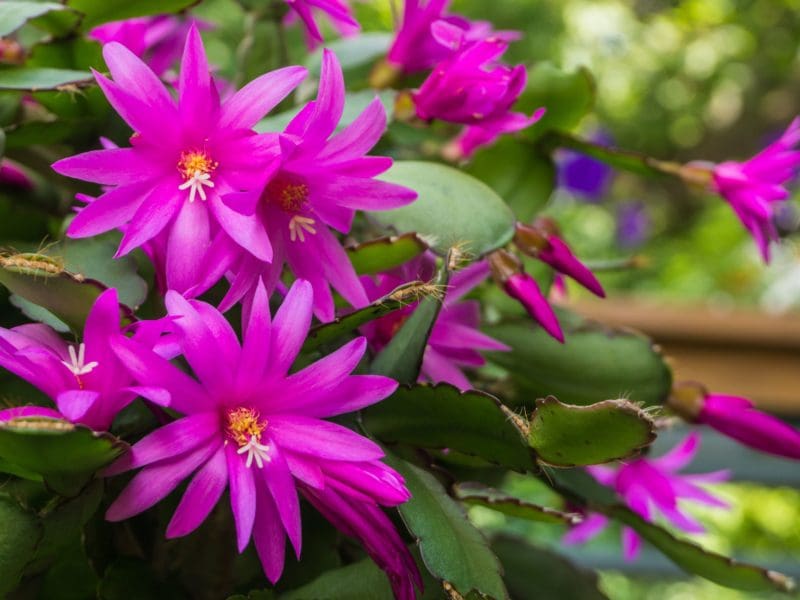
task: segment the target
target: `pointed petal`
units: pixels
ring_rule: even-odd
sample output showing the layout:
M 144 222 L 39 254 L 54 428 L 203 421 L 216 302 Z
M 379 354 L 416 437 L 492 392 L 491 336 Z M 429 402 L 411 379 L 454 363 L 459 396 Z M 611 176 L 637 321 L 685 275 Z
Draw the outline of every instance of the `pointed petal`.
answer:
M 154 164 L 142 156 L 141 151 L 134 148 L 119 148 L 113 149 L 95 150 L 72 156 L 53 163 L 52 168 L 58 173 L 76 179 L 107 185 L 126 185 L 137 184 L 158 174 L 160 170 L 154 169 Z
M 166 533 L 167 538 L 181 537 L 190 533 L 202 524 L 219 500 L 227 485 L 228 477 L 224 446 L 220 445 L 218 449 L 210 459 L 197 473 L 188 486 L 168 525 Z
M 255 482 L 252 469 L 246 467 L 232 445 L 228 444 L 225 448 L 230 484 L 230 491 L 231 507 L 234 517 L 237 539 L 237 549 L 241 554 L 247 546 L 252 532 L 256 514 L 256 495 Z
M 167 246 L 166 261 L 167 282 L 169 289 L 181 292 L 188 290 L 200 281 L 206 252 L 211 244 L 208 211 L 203 202 L 183 202 L 169 233 Z
M 256 550 L 263 567 L 265 574 L 272 584 L 276 583 L 283 571 L 285 555 L 285 534 L 272 496 L 265 490 L 263 485 L 256 486 L 257 494 L 257 507 L 255 521 L 253 529 L 253 536 Z
M 285 297 L 281 306 L 276 313 L 271 331 L 271 358 L 270 373 L 283 375 L 288 371 L 300 350 L 309 330 L 312 314 L 313 294 L 311 286 L 306 280 L 296 280 Z
M 271 459 L 262 470 L 263 478 L 274 500 L 280 519 L 298 558 L 301 552 L 301 519 L 298 493 L 293 479 L 286 462 L 279 450 L 274 450 L 271 455 Z
M 161 232 L 170 222 L 181 207 L 184 200 L 177 187 L 170 182 L 165 182 L 153 187 L 150 192 L 143 200 L 126 229 L 115 258 L 123 256 L 151 239 Z
M 382 449 L 372 441 L 342 426 L 330 422 L 297 415 L 272 415 L 269 421 L 269 435 L 279 447 L 285 448 L 295 453 L 311 455 L 322 459 L 359 461 L 379 459 L 384 456 Z
M 91 237 L 122 226 L 131 220 L 140 206 L 142 201 L 146 196 L 150 185 L 144 184 L 118 187 L 96 198 L 80 210 L 70 223 L 67 229 L 67 236 L 75 238 Z
M 254 126 L 256 122 L 269 112 L 303 81 L 307 75 L 307 69 L 297 66 L 291 66 L 266 73 L 250 82 L 225 102 L 222 108 L 222 113 L 219 127 L 224 128 L 237 128 L 248 129 Z

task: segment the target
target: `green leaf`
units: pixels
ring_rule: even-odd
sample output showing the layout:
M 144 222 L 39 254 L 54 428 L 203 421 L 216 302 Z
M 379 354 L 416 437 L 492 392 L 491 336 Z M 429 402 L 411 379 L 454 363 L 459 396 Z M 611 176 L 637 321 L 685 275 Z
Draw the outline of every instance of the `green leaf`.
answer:
M 0 70 L 0 90 L 12 90 L 33 92 L 47 90 L 63 90 L 90 84 L 95 80 L 90 72 L 67 69 L 43 68 L 11 68 Z
M 0 37 L 6 36 L 23 26 L 27 21 L 46 14 L 53 11 L 63 11 L 67 8 L 62 5 L 54 2 L 16 1 L 6 0 L 0 3 Z
M 126 444 L 109 434 L 94 432 L 87 428 L 61 420 L 36 417 L 14 419 L 0 423 L 0 458 L 29 471 L 42 475 L 46 483 L 55 491 L 63 495 L 73 495 L 82 488 L 94 473 L 111 462 L 125 450 Z
M 669 394 L 672 384 L 672 373 L 659 350 L 650 339 L 629 330 L 615 329 L 581 319 L 560 310 L 559 315 L 565 335 L 566 343 L 561 345 L 528 320 L 520 320 L 486 328 L 486 333 L 510 346 L 512 352 L 491 354 L 492 361 L 508 370 L 517 390 L 517 401 L 530 406 L 535 398 L 553 395 L 566 403 L 587 405 L 609 398 L 624 398 L 647 406 L 662 404 Z
M 432 294 L 422 300 L 388 343 L 374 359 L 371 366 L 371 372 L 393 378 L 401 383 L 413 383 L 418 379 L 427 342 L 441 308 L 445 291 L 439 296 Z M 439 271 L 436 283 L 436 290 L 446 290 L 450 275 L 450 253 Z
M 85 31 L 103 23 L 127 19 L 135 17 L 167 13 L 176 13 L 197 4 L 197 0 L 126 0 L 122 2 L 103 0 L 66 0 L 67 6 L 85 15 L 80 26 Z
M 32 253 L 21 253 L 16 255 L 0 256 L 0 284 L 4 285 L 9 291 L 29 302 L 44 308 L 76 332 L 82 331 L 86 318 L 98 296 L 106 289 L 104 285 L 92 279 L 87 279 L 81 274 L 76 274 L 64 269 L 64 258 Z M 121 317 L 132 319 L 132 310 L 121 304 Z M 112 271 L 117 267 L 108 267 Z
M 460 506 L 448 496 L 439 482 L 428 472 L 405 461 L 390 455 L 385 460 L 401 473 L 412 496 L 410 500 L 398 507 L 402 518 L 409 531 L 417 538 L 423 562 L 432 575 L 451 586 L 464 597 L 473 591 L 497 600 L 509 598 L 501 577 L 501 568 L 497 559 L 491 551 L 484 537 L 469 521 Z
M 492 539 L 492 548 L 502 563 L 505 573 L 505 581 L 513 598 L 517 600 L 607 600 L 606 596 L 598 589 L 598 578 L 594 572 L 576 566 L 563 557 L 549 550 L 531 545 L 522 539 L 503 535 Z
M 377 96 L 381 100 L 387 115 L 387 122 L 391 123 L 396 92 L 392 90 L 382 90 L 377 92 L 373 90 L 363 90 L 355 92 L 350 92 L 346 94 L 344 110 L 336 129 L 337 132 L 350 125 Z M 257 123 L 254 128 L 258 133 L 275 132 L 281 132 L 299 112 L 303 106 L 299 106 L 289 110 L 268 116 Z
M 399 236 L 385 237 L 368 241 L 346 249 L 352 264 L 359 275 L 368 274 L 375 274 L 385 272 L 402 265 L 423 253 L 428 247 L 415 233 L 408 233 Z
M 548 62 L 541 62 L 529 71 L 527 86 L 514 108 L 530 114 L 539 107 L 546 107 L 546 112 L 539 122 L 527 129 L 522 135 L 531 138 L 539 138 L 550 129 L 571 130 L 593 108 L 595 93 L 594 81 L 588 69 L 582 67 L 572 72 L 567 72 Z
M 479 483 L 466 482 L 453 485 L 453 491 L 456 498 L 467 504 L 481 506 L 500 512 L 506 515 L 533 521 L 574 525 L 581 522 L 582 516 L 577 513 L 570 513 L 538 505 L 525 501 Z
M 656 438 L 654 422 L 643 410 L 625 400 L 607 400 L 587 406 L 579 406 L 564 404 L 552 396 L 536 401 L 536 408 L 530 423 L 529 443 L 536 452 L 539 460 L 545 464 L 562 467 L 582 466 L 604 463 L 629 457 L 651 443 Z
M 765 592 L 775 589 L 788 592 L 794 590 L 795 584 L 791 578 L 780 573 L 746 564 L 703 549 L 694 543 L 680 539 L 658 525 L 647 522 L 638 515 L 623 507 L 615 507 L 605 512 L 610 516 L 631 527 L 643 538 L 653 545 L 685 571 L 703 577 L 723 586 L 754 592 Z
M 42 526 L 38 519 L 31 513 L 25 510 L 9 497 L 0 496 L 0 596 L 4 597 L 16 587 L 28 562 L 34 554 L 37 545 L 42 535 Z
M 171 596 L 164 593 L 163 584 L 156 579 L 154 571 L 148 564 L 141 560 L 132 558 L 120 557 L 115 560 L 106 570 L 98 587 L 97 597 L 103 600 L 147 600 L 155 598 L 166 598 Z
M 641 536 L 687 572 L 710 580 L 724 586 L 749 591 L 767 591 L 771 590 L 792 591 L 795 586 L 792 579 L 780 573 L 744 563 L 704 549 L 692 542 L 678 538 L 660 526 L 646 521 L 619 503 L 613 491 L 599 483 L 586 472 L 579 470 L 558 470 L 548 474 L 548 478 L 555 483 L 555 488 L 575 502 L 584 505 L 590 510 L 602 513 L 631 527 Z
M 396 161 L 389 171 L 379 177 L 381 179 L 408 187 L 418 192 L 419 196 L 413 203 L 397 209 L 370 213 L 373 218 L 386 227 L 392 227 L 399 233 L 416 232 L 437 251 L 443 253 L 452 247 L 457 247 L 466 255 L 477 258 L 506 244 L 513 236 L 515 219 L 513 214 L 497 193 L 484 183 L 467 174 L 442 164 L 414 161 Z
M 535 464 L 522 432 L 516 425 L 514 416 L 509 414 L 498 400 L 489 394 L 476 390 L 462 392 L 450 384 L 415 384 L 408 386 L 401 386 L 392 396 L 362 412 L 364 426 L 372 435 L 385 442 L 398 442 L 426 448 L 447 448 L 519 471 L 534 468 Z
M 361 600 L 390 600 L 394 598 L 391 587 L 385 573 L 371 559 L 368 558 L 340 568 L 327 571 L 320 576 L 304 586 L 280 595 L 278 600 L 341 600 L 345 598 L 357 598 Z
M 394 36 L 390 33 L 380 32 L 367 32 L 355 36 L 339 38 L 330 42 L 326 42 L 325 47 L 335 53 L 342 67 L 343 71 L 349 75 L 347 79 L 348 83 L 355 79 L 366 75 L 377 60 L 386 54 Z M 311 74 L 318 78 L 320 74 L 322 54 L 322 48 L 308 56 L 305 64 Z
M 431 286 L 420 282 L 411 282 L 398 287 L 389 294 L 372 303 L 368 306 L 337 318 L 331 322 L 322 324 L 312 328 L 309 333 L 303 346 L 303 352 L 309 352 L 325 344 L 354 331 L 365 324 L 407 306 L 412 303 L 431 295 Z
M 518 138 L 504 137 L 499 142 L 478 151 L 466 168 L 467 172 L 489 185 L 512 209 L 518 220 L 529 223 L 548 201 L 555 187 L 556 181 L 556 171 L 551 157 L 543 153 L 530 143 Z

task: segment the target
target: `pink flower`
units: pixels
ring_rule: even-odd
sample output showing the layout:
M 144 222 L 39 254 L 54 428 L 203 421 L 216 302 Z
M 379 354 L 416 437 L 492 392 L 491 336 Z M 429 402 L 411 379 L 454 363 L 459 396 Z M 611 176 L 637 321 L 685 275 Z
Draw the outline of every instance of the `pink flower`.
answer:
M 504 290 L 508 295 L 521 303 L 525 308 L 530 316 L 543 327 L 548 334 L 560 342 L 564 344 L 564 336 L 556 315 L 535 279 L 526 273 L 520 272 L 510 276 L 504 285 Z
M 449 146 L 446 151 L 447 157 L 456 161 L 470 159 L 479 148 L 493 144 L 501 135 L 513 133 L 523 130 L 537 122 L 545 113 L 545 108 L 539 108 L 529 117 L 521 113 L 508 113 L 501 117 L 485 121 L 479 124 L 466 126 L 462 132 Z
M 424 355 L 419 381 L 447 382 L 463 390 L 472 389 L 472 385 L 461 369 L 478 367 L 485 364 L 485 359 L 480 355 L 479 350 L 509 351 L 507 346 L 480 332 L 480 303 L 476 300 L 463 300 L 464 296 L 487 278 L 489 271 L 487 262 L 477 262 L 453 275 L 441 309 L 430 335 Z M 375 277 L 361 277 L 371 302 L 384 296 L 402 284 L 417 280 L 430 280 L 434 274 L 435 263 L 432 254 L 425 254 L 395 270 Z M 373 351 L 378 352 L 384 348 L 417 307 L 417 302 L 367 324 L 362 329 Z
M 729 508 L 726 504 L 696 484 L 724 482 L 730 475 L 726 470 L 703 474 L 681 475 L 676 472 L 690 463 L 697 451 L 700 441 L 699 435 L 692 433 L 666 454 L 654 459 L 640 458 L 624 464 L 617 469 L 603 466 L 595 466 L 586 468 L 601 484 L 614 488 L 630 509 L 649 522 L 654 520 L 654 516 L 658 513 L 667 521 L 677 528 L 688 533 L 701 533 L 705 531 L 701 524 L 681 511 L 679 501 L 686 500 L 721 508 Z M 606 525 L 608 521 L 604 515 L 592 514 L 580 524 L 569 531 L 562 541 L 568 544 L 583 543 L 595 537 Z M 622 534 L 623 549 L 626 560 L 634 560 L 639 552 L 641 540 L 633 529 L 624 526 Z
M 195 18 L 184 18 L 174 15 L 160 15 L 148 17 L 139 17 L 121 21 L 106 23 L 92 29 L 88 36 L 102 43 L 118 42 L 144 61 L 158 76 L 163 76 L 176 62 L 180 58 L 183 45 L 187 35 L 193 25 L 200 30 L 208 30 L 212 28 L 211 24 Z
M 321 33 L 314 18 L 314 11 L 324 12 L 339 33 L 344 36 L 352 35 L 358 32 L 360 27 L 354 17 L 350 8 L 345 0 L 284 0 L 292 10 L 287 15 L 285 21 L 291 23 L 299 18 L 305 26 L 305 36 L 308 47 L 312 49 L 324 41 Z
M 497 59 L 504 53 L 508 46 L 507 42 L 494 38 L 489 38 L 465 46 L 451 57 L 439 63 L 413 96 L 417 114 L 423 120 L 439 119 L 450 122 L 475 125 L 506 117 L 511 107 L 525 87 L 527 75 L 523 65 L 511 67 L 498 63 Z
M 752 402 L 745 398 L 718 394 L 709 394 L 702 385 L 691 383 L 683 383 L 675 386 L 668 402 L 669 407 L 689 422 L 704 424 L 733 439 L 749 447 L 771 454 L 800 460 L 800 431 L 779 419 L 756 409 Z
M 411 189 L 373 179 L 392 165 L 390 157 L 364 156 L 377 142 L 386 129 L 386 115 L 378 97 L 349 125 L 335 134 L 344 107 L 345 91 L 342 70 L 334 54 L 326 49 L 323 56 L 320 84 L 317 100 L 306 105 L 287 127 L 280 139 L 282 151 L 280 167 L 260 192 L 234 195 L 230 201 L 245 212 L 255 213 L 269 235 L 271 263 L 260 257 L 244 256 L 233 270 L 231 288 L 222 305 L 224 311 L 244 296 L 250 297 L 261 279 L 270 293 L 276 288 L 285 262 L 296 277 L 309 280 L 314 289 L 315 314 L 324 322 L 334 319 L 334 308 L 331 286 L 354 307 L 361 307 L 369 301 L 340 242 L 329 227 L 344 234 L 349 232 L 356 209 L 381 210 L 406 205 L 417 197 Z
M 15 188 L 21 190 L 29 190 L 33 189 L 33 182 L 20 165 L 9 159 L 2 159 L 0 162 L 0 187 Z
M 54 400 L 59 412 L 51 411 L 53 418 L 64 418 L 100 431 L 108 429 L 117 413 L 140 395 L 157 404 L 165 404 L 165 396 L 147 387 L 136 386 L 123 365 L 110 350 L 110 339 L 120 335 L 120 310 L 116 290 L 110 289 L 99 296 L 87 318 L 82 343 L 68 344 L 51 328 L 42 324 L 28 324 L 8 329 L 0 328 L 0 365 L 35 386 Z M 151 350 L 155 348 L 165 354 L 167 349 L 160 337 L 160 323 L 156 321 L 139 325 L 134 336 L 138 343 Z M 9 412 L 5 418 L 15 418 Z M 33 410 L 41 407 L 25 407 Z
M 437 26 L 448 25 L 458 29 L 463 33 L 464 40 L 474 42 L 493 36 L 508 42 L 519 38 L 519 33 L 511 31 L 494 32 L 490 23 L 486 21 L 471 21 L 461 16 L 444 14 L 451 0 L 405 0 L 401 25 L 387 55 L 387 62 L 407 74 L 429 69 L 441 61 L 450 57 L 454 51 L 451 41 L 443 38 L 437 38 L 432 28 L 435 23 Z
M 56 162 L 52 167 L 61 174 L 111 187 L 108 191 L 82 208 L 67 229 L 71 237 L 88 237 L 116 228 L 125 229 L 117 256 L 121 256 L 159 236 L 163 236 L 167 277 L 171 287 L 187 291 L 198 282 L 211 244 L 218 253 L 212 258 L 218 263 L 232 260 L 226 253 L 251 255 L 266 261 L 273 259 L 267 233 L 259 221 L 232 208 L 224 198 L 229 193 L 257 188 L 270 170 L 278 167 L 278 148 L 274 135 L 257 135 L 251 127 L 293 89 L 305 77 L 305 68 L 289 67 L 260 76 L 221 105 L 208 66 L 198 30 L 193 25 L 187 38 L 179 82 L 179 99 L 177 103 L 150 68 L 120 43 L 108 43 L 102 51 L 115 82 L 96 72 L 95 78 L 111 104 L 134 130 L 131 147 L 88 152 Z
M 288 374 L 307 335 L 312 316 L 312 286 L 301 279 L 294 284 L 272 320 L 266 290 L 260 284 L 243 319 L 241 345 L 229 322 L 211 305 L 185 299 L 174 291 L 166 295 L 166 308 L 175 325 L 181 350 L 196 378 L 191 377 L 138 342 L 119 336 L 112 349 L 134 378 L 168 395 L 170 408 L 183 416 L 147 435 L 107 471 L 109 475 L 144 466 L 110 507 L 105 517 L 113 521 L 125 519 L 152 507 L 191 475 L 190 482 L 168 526 L 167 538 L 188 535 L 205 520 L 228 486 L 240 553 L 252 538 L 268 579 L 277 582 L 283 569 L 286 536 L 299 557 L 301 549 L 301 527 L 298 488 L 327 514 L 338 515 L 340 502 L 361 514 L 362 520 L 343 518 L 333 521 L 346 532 L 363 538 L 372 554 L 379 557 L 394 583 L 418 578 L 410 556 L 383 519 L 373 517 L 379 506 L 395 506 L 410 498 L 401 476 L 380 461 L 384 453 L 378 445 L 346 428 L 324 419 L 361 409 L 391 395 L 398 385 L 392 379 L 370 375 L 351 375 L 367 349 L 364 338 L 355 339 L 324 358 L 292 374 Z
M 520 223 L 516 224 L 514 241 L 516 246 L 526 254 L 547 264 L 559 273 L 568 276 L 599 297 L 605 297 L 605 293 L 600 283 L 595 276 L 572 252 L 565 242 L 559 237 L 556 225 L 547 219 L 539 219 L 531 226 Z
M 800 165 L 800 152 L 793 150 L 800 140 L 800 118 L 796 118 L 780 138 L 749 160 L 741 163 L 732 161 L 721 163 L 713 168 L 711 188 L 726 199 L 744 226 L 750 231 L 765 261 L 769 261 L 769 242 L 778 240 L 778 235 L 772 220 L 775 203 L 785 201 L 790 195 L 783 185 L 795 177 Z

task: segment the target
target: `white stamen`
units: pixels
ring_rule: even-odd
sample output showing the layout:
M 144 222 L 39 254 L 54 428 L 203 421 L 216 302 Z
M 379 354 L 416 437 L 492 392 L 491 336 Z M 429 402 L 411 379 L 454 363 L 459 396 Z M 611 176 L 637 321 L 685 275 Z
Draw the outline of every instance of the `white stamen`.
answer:
M 241 455 L 247 453 L 246 467 L 250 468 L 254 459 L 258 468 L 262 468 L 265 462 L 270 462 L 269 449 L 271 448 L 267 445 L 260 444 L 255 436 L 251 436 L 247 444 L 241 447 L 237 450 L 237 454 Z
M 299 238 L 300 242 L 305 242 L 305 232 L 312 234 L 316 234 L 316 230 L 313 226 L 316 221 L 312 218 L 296 215 L 291 218 L 289 223 L 290 239 L 293 242 Z
M 211 176 L 209 173 L 206 173 L 196 169 L 193 176 L 178 187 L 179 190 L 190 189 L 189 198 L 190 203 L 194 202 L 196 195 L 199 195 L 201 200 L 205 201 L 207 197 L 203 186 L 214 188 L 214 183 L 210 180 Z
M 75 346 L 71 345 L 68 347 L 68 351 L 70 358 L 70 362 L 65 361 L 61 361 L 76 377 L 90 373 L 99 364 L 96 360 L 85 365 L 85 344 L 81 342 L 78 346 L 78 350 L 76 354 Z

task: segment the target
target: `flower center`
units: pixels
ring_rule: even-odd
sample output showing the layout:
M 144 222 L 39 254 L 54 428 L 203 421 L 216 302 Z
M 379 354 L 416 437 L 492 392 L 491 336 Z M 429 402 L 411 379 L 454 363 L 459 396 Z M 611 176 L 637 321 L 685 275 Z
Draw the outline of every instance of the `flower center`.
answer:
M 74 345 L 69 345 L 68 350 L 70 361 L 61 361 L 65 367 L 70 370 L 76 378 L 81 389 L 83 389 L 83 383 L 80 377 L 89 373 L 100 364 L 96 360 L 85 364 L 85 343 L 79 343 L 77 352 Z
M 177 188 L 180 190 L 189 190 L 189 201 L 194 202 L 196 196 L 199 195 L 201 200 L 206 201 L 206 196 L 205 187 L 213 188 L 215 184 L 211 180 L 211 174 L 218 166 L 218 162 L 214 161 L 205 150 L 202 151 L 196 150 L 182 152 L 176 167 L 185 181 Z
M 307 203 L 309 196 L 309 190 L 307 185 L 302 179 L 285 174 L 280 174 L 267 185 L 266 191 L 267 199 L 278 206 L 285 212 L 292 214 L 289 223 L 290 241 L 296 241 L 305 242 L 307 232 L 312 235 L 316 234 L 315 219 L 297 213 L 303 210 Z
M 269 452 L 271 446 L 261 443 L 261 435 L 267 427 L 267 421 L 261 418 L 259 413 L 254 409 L 246 407 L 238 407 L 228 411 L 226 415 L 227 423 L 226 431 L 230 439 L 239 446 L 237 453 L 241 455 L 247 454 L 246 467 L 250 468 L 254 460 L 259 468 L 271 460 Z

